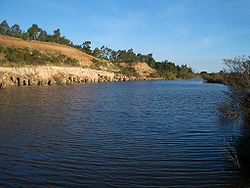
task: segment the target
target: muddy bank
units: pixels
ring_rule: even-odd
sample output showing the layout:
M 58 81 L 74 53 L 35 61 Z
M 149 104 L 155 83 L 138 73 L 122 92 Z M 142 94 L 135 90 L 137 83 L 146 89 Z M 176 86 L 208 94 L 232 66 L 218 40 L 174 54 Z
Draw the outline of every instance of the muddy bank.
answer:
M 31 66 L 27 67 L 0 67 L 0 88 L 6 88 L 12 86 L 17 86 L 40 85 L 67 84 L 82 83 L 94 83 L 103 82 L 118 81 L 122 81 L 137 80 L 138 78 L 133 77 L 129 77 L 117 73 L 113 73 L 105 71 L 90 69 L 79 67 L 68 67 L 46 66 Z M 139 79 L 144 79 L 143 77 Z

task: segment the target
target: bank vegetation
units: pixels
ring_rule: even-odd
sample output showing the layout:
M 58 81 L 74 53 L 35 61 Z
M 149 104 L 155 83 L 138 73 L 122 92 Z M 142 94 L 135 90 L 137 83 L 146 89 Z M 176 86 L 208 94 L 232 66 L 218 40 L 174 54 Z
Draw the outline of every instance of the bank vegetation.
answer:
M 219 109 L 222 115 L 227 118 L 231 120 L 241 119 L 243 123 L 244 129 L 244 133 L 240 136 L 236 142 L 235 148 L 236 148 L 234 156 L 235 161 L 242 170 L 250 174 L 250 57 L 244 57 L 238 57 L 231 59 L 225 59 L 224 61 L 227 68 L 223 72 L 219 73 L 213 75 L 213 79 L 217 78 L 221 79 L 221 83 L 223 83 L 228 86 L 228 90 L 226 93 L 226 98 L 224 102 L 220 104 Z

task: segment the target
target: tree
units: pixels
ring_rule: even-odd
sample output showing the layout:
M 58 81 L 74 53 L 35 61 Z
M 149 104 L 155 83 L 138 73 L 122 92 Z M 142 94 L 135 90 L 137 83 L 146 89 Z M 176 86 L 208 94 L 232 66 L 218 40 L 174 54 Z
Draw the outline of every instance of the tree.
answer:
M 6 20 L 4 20 L 0 25 L 0 34 L 5 35 L 7 35 L 9 32 L 9 26 Z
M 227 96 L 224 102 L 218 107 L 224 116 L 230 119 L 236 119 L 240 117 L 242 118 L 244 122 L 245 134 L 242 134 L 236 143 L 236 153 L 233 154 L 236 155 L 237 164 L 241 164 L 237 166 L 239 166 L 247 172 L 250 172 L 250 57 L 237 57 L 233 59 L 224 59 L 225 64 L 227 67 L 225 70 L 224 82 L 228 87 L 228 91 L 226 92 Z
M 90 41 L 86 41 L 82 43 L 81 47 L 84 52 L 88 54 L 92 54 L 91 46 L 91 42 Z
M 186 65 L 180 65 L 182 66 L 178 66 L 178 77 L 181 78 L 186 79 L 192 77 L 193 72 L 191 68 Z
M 114 62 L 118 61 L 117 60 L 118 53 L 114 50 L 112 50 L 110 56 L 110 61 Z
M 92 55 L 95 57 L 98 57 L 99 58 L 101 54 L 101 52 L 99 48 L 95 48 L 93 51 Z
M 70 45 L 71 43 L 71 41 L 63 36 L 62 38 L 61 36 L 60 43 L 66 45 Z
M 105 46 L 102 46 L 100 49 L 101 52 L 100 57 L 108 60 L 110 59 L 110 54 L 111 56 L 112 49 L 109 48 Z
M 60 29 L 56 29 L 55 31 L 54 29 L 54 36 L 53 34 L 54 41 L 53 42 L 59 43 L 61 38 L 61 34 Z
M 154 58 L 153 59 L 153 54 L 149 54 L 145 56 L 145 61 L 150 67 L 155 68 L 156 66 L 156 62 Z
M 40 33 L 38 40 L 48 42 L 49 40 L 47 32 L 44 30 L 43 29 Z
M 38 40 L 40 35 L 42 31 L 42 29 L 38 27 L 38 25 L 37 24 L 33 24 L 27 31 L 28 35 L 29 35 L 30 39 L 37 40 Z
M 10 36 L 16 37 L 20 37 L 22 31 L 21 30 L 19 25 L 15 24 L 9 29 L 9 32 Z
M 127 51 L 126 58 L 126 62 L 132 62 L 137 61 L 136 55 L 133 50 L 134 49 L 130 49 Z
M 227 68 L 225 71 L 224 80 L 225 84 L 229 86 L 229 90 L 227 94 L 228 98 L 226 105 L 227 107 L 224 109 L 227 115 L 234 115 L 234 117 L 238 117 L 240 115 L 246 120 L 250 123 L 250 69 L 250 56 L 248 57 L 239 57 L 232 59 L 224 59 L 225 65 L 226 63 Z

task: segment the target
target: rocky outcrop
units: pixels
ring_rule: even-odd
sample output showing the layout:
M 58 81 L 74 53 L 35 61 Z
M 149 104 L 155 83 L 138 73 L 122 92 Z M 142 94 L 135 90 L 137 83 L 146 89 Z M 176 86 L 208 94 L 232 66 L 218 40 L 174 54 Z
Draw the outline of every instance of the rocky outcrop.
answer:
M 27 67 L 0 67 L 0 88 L 4 88 L 12 86 L 18 86 L 41 85 L 52 85 L 57 84 L 61 85 L 63 84 L 86 83 L 94 83 L 103 82 L 118 81 L 122 81 L 137 80 L 137 77 L 128 77 L 124 75 L 105 71 L 91 69 L 87 69 L 80 67 L 68 67 L 46 66 L 31 66 Z

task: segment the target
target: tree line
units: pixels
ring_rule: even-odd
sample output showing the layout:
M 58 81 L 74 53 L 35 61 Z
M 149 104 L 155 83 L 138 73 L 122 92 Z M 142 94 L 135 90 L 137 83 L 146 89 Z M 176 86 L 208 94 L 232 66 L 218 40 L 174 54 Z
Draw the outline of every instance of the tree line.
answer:
M 63 36 L 61 36 L 61 32 L 60 29 L 55 29 L 53 34 L 51 35 L 46 32 L 48 31 L 46 31 L 41 28 L 36 24 L 31 24 L 33 25 L 26 30 L 28 31 L 23 31 L 18 24 L 14 24 L 13 26 L 9 26 L 9 25 L 5 19 L 0 25 L 0 34 L 3 35 L 14 37 L 21 38 L 25 40 L 35 40 L 47 42 L 52 42 L 67 45 L 73 45 L 73 43 L 68 39 Z
M 174 63 L 167 60 L 161 62 L 157 62 L 153 57 L 153 53 L 147 54 L 135 53 L 133 49 L 123 50 L 114 50 L 106 46 L 97 47 L 92 50 L 91 41 L 84 41 L 81 45 L 75 44 L 69 39 L 68 40 L 65 36 L 61 36 L 61 32 L 60 29 L 55 29 L 52 34 L 48 34 L 48 32 L 40 27 L 36 24 L 32 24 L 32 26 L 27 29 L 27 31 L 22 30 L 18 24 L 14 24 L 13 26 L 9 26 L 9 25 L 5 19 L 0 25 L 0 34 L 24 39 L 25 40 L 36 40 L 46 42 L 50 42 L 57 43 L 73 47 L 78 49 L 86 53 L 95 57 L 109 61 L 113 63 L 118 63 L 123 62 L 127 63 L 140 62 L 145 62 L 151 67 L 157 70 L 158 75 L 164 78 L 168 79 L 183 78 L 187 78 L 192 77 L 193 73 L 192 69 L 186 65 L 179 66 Z

